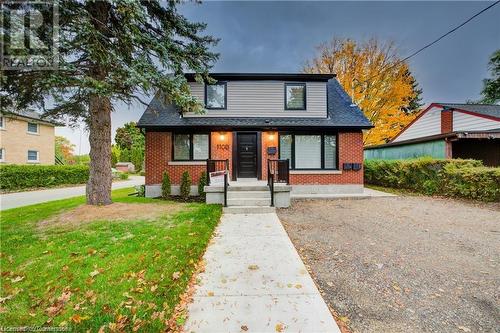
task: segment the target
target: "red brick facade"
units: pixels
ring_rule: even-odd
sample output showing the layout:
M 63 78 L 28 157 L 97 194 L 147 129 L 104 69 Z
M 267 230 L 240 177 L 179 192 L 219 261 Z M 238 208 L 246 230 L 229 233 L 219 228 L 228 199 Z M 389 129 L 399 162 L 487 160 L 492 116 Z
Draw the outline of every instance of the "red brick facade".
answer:
M 197 184 L 202 171 L 206 171 L 206 165 L 202 162 L 193 162 L 199 164 L 194 166 L 192 162 L 181 164 L 177 162 L 172 163 L 171 143 L 172 137 L 170 132 L 160 132 L 146 131 L 146 160 L 145 164 L 146 172 L 146 185 L 161 184 L 163 171 L 168 171 L 173 185 L 179 185 L 182 173 L 187 170 L 191 176 L 193 184 Z M 319 171 L 315 174 L 311 171 L 291 171 L 290 178 L 290 184 L 363 184 L 363 171 Z M 338 134 L 339 156 L 339 169 L 345 163 L 363 163 L 363 141 L 362 131 L 357 132 L 342 132 Z M 232 154 L 233 136 L 232 132 L 211 132 L 211 159 L 229 159 L 231 175 L 232 173 Z M 268 156 L 267 147 L 278 147 L 278 131 L 272 131 L 262 132 L 261 139 L 262 163 L 261 168 L 262 179 L 267 179 L 267 158 L 278 158 L 278 154 Z
M 453 132 L 453 111 L 451 110 L 442 110 L 441 113 L 441 134 Z

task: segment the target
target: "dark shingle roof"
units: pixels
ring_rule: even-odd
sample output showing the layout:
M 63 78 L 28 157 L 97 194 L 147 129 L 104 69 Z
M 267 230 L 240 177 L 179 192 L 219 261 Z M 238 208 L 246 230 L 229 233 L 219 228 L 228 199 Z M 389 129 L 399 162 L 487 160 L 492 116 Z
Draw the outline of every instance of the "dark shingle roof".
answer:
M 196 127 L 229 128 L 235 127 L 240 128 L 267 128 L 286 127 L 307 129 L 308 127 L 325 128 L 346 128 L 365 129 L 373 127 L 358 106 L 353 105 L 350 98 L 340 85 L 336 79 L 330 79 L 327 84 L 327 96 L 328 102 L 326 118 L 272 117 L 181 117 L 178 110 L 174 105 L 164 103 L 162 98 L 155 96 L 138 122 L 138 127 Z
M 459 109 L 487 116 L 495 117 L 500 119 L 500 105 L 480 104 L 467 104 L 445 103 L 436 103 L 438 104 L 443 106 L 443 107 Z

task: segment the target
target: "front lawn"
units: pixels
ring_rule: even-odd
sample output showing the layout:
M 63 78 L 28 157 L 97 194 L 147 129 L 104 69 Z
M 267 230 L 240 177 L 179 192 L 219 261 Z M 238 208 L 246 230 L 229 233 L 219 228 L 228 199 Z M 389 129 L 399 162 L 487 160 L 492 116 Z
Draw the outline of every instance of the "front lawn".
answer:
M 1 253 L 0 327 L 35 326 L 63 326 L 74 331 L 151 331 L 165 330 L 181 295 L 185 290 L 197 263 L 201 258 L 221 214 L 221 206 L 196 203 L 180 203 L 127 196 L 131 188 L 113 191 L 113 200 L 119 205 L 93 208 L 84 206 L 84 198 L 80 197 L 8 210 L 1 212 L 0 227 Z

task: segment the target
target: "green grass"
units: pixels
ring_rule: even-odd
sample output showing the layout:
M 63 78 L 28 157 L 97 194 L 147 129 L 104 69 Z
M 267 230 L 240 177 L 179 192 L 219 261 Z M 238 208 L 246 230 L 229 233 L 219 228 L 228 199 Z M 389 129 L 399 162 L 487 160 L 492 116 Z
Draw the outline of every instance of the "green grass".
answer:
M 154 220 L 102 221 L 96 221 L 73 227 L 53 227 L 43 229 L 37 226 L 37 222 L 84 203 L 85 198 L 79 197 L 8 210 L 1 212 L 0 225 L 1 255 L 0 326 L 67 326 L 74 331 L 97 330 L 106 325 L 106 331 L 113 326 L 119 331 L 131 331 L 134 326 L 144 332 L 166 330 L 165 321 L 172 316 L 174 309 L 207 245 L 221 214 L 220 206 L 197 203 L 184 204 L 127 196 L 133 189 L 123 189 L 112 192 L 114 201 L 128 203 L 157 203 L 166 205 L 166 214 Z M 174 214 L 168 214 L 168 207 L 172 205 L 184 205 L 183 209 Z M 59 312 L 54 310 L 64 304 Z M 50 311 L 58 313 L 50 315 Z
M 406 189 L 400 189 L 369 184 L 364 183 L 366 184 L 364 186 L 371 189 L 389 193 L 398 195 L 415 196 L 427 196 L 424 194 L 420 193 Z

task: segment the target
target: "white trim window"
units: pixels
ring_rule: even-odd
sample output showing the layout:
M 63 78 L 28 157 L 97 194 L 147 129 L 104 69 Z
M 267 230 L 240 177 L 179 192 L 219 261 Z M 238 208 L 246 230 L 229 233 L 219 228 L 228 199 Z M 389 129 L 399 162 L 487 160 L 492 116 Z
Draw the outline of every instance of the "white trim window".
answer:
M 39 163 L 39 152 L 36 150 L 28 150 L 27 155 L 27 162 L 30 163 Z
M 27 132 L 31 134 L 39 134 L 39 124 L 37 123 L 32 122 L 28 122 L 27 125 Z
M 5 118 L 2 116 L 0 116 L 0 129 L 5 129 Z
M 0 148 L 0 162 L 5 162 L 5 148 Z

